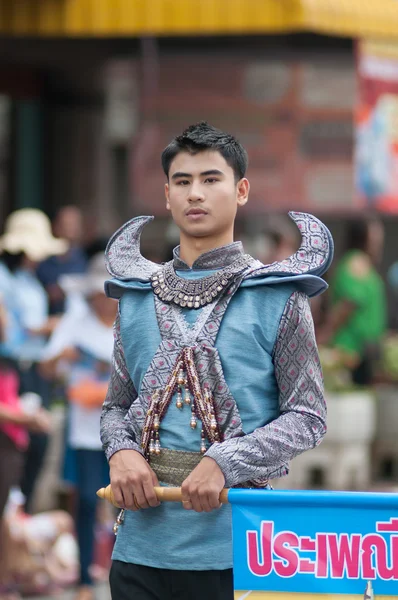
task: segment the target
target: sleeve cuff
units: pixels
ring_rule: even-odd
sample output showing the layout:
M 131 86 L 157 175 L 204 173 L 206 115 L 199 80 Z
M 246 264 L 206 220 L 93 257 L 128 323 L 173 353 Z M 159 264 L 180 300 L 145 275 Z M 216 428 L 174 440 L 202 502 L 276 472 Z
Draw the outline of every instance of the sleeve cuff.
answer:
M 138 452 L 144 457 L 144 453 L 141 447 L 135 442 L 129 438 L 125 437 L 126 438 L 118 439 L 116 440 L 104 448 L 105 454 L 108 462 L 113 455 L 117 452 L 121 450 L 134 450 Z
M 221 470 L 224 476 L 225 480 L 225 487 L 232 487 L 236 485 L 241 481 L 237 478 L 231 465 L 231 462 L 225 454 L 222 447 L 222 444 L 217 444 L 215 443 L 208 449 L 204 456 L 211 458 L 215 461 Z

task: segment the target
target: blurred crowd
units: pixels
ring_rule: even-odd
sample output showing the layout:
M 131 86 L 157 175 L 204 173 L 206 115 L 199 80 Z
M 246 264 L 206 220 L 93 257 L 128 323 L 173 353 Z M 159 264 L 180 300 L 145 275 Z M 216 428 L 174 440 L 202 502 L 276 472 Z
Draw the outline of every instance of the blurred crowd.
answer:
M 0 597 L 17 598 L 19 592 L 28 593 L 47 592 L 54 587 L 78 582 L 77 599 L 88 600 L 92 598 L 94 546 L 96 517 L 96 491 L 109 482 L 106 463 L 99 436 L 100 410 L 106 394 L 113 344 L 113 325 L 118 304 L 104 295 L 104 283 L 107 276 L 104 261 L 104 245 L 100 240 L 87 248 L 82 248 L 82 215 L 78 207 L 66 206 L 59 211 L 52 224 L 44 213 L 36 209 L 22 209 L 11 214 L 6 221 L 0 244 L 0 508 L 1 523 L 0 560 Z M 52 431 L 52 409 L 55 399 L 66 407 L 63 460 L 59 480 L 69 481 L 74 492 L 73 502 L 66 503 L 69 510 L 35 514 L 34 495 Z M 23 547 L 28 561 L 20 560 Z
M 101 240 L 88 247 L 82 247 L 82 214 L 77 207 L 67 206 L 59 210 L 52 223 L 44 213 L 36 209 L 20 209 L 7 218 L 0 240 L 0 597 L 11 600 L 27 593 L 48 592 L 59 587 L 77 584 L 77 600 L 92 600 L 94 581 L 103 574 L 96 564 L 96 533 L 98 510 L 95 491 L 108 483 L 108 471 L 99 436 L 101 406 L 105 397 L 110 370 L 113 342 L 112 330 L 118 304 L 104 295 L 104 283 L 107 277 L 104 261 L 105 243 Z M 335 262 L 329 281 L 331 292 L 312 302 L 318 341 L 325 364 L 326 384 L 340 386 L 368 386 L 388 375 L 381 360 L 387 329 L 386 304 L 386 285 L 379 273 L 384 240 L 383 225 L 377 218 L 357 218 L 348 224 L 346 246 Z M 60 401 L 65 410 L 63 458 L 58 479 L 69 482 L 73 495 L 65 509 L 36 513 L 34 495 L 52 432 L 52 408 Z M 246 248 L 266 263 L 286 258 L 296 250 L 300 242 L 298 231 L 281 220 L 277 226 L 271 226 Z M 392 286 L 398 283 L 398 267 L 392 264 L 389 277 Z M 104 564 L 110 557 L 111 541 L 108 542 Z

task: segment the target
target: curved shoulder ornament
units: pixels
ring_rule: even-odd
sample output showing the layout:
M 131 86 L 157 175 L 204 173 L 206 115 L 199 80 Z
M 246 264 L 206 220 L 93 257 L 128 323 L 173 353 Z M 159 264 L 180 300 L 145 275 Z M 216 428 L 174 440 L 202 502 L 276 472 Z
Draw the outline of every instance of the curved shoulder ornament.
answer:
M 333 239 L 327 227 L 318 219 L 312 215 L 306 213 L 294 212 L 290 212 L 289 216 L 295 223 L 300 231 L 302 237 L 302 241 L 299 249 L 290 257 L 282 261 L 272 263 L 268 265 L 264 265 L 258 260 L 245 279 L 268 275 L 290 276 L 293 275 L 312 275 L 320 277 L 328 270 L 333 259 L 334 249 Z
M 150 276 L 159 269 L 159 265 L 148 260 L 143 257 L 140 250 L 140 240 L 142 231 L 146 224 L 153 220 L 153 216 L 140 216 L 132 219 L 122 226 L 109 240 L 105 253 L 105 259 L 106 267 L 111 276 L 122 281 L 130 280 L 149 281 Z

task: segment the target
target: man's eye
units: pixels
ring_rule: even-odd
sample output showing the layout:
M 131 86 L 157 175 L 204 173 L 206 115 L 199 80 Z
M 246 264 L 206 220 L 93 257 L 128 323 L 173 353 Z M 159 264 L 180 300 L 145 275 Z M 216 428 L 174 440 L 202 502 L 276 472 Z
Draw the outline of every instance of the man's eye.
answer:
M 187 180 L 179 180 L 178 182 L 177 180 L 177 185 L 182 186 L 184 186 L 189 185 L 189 181 Z
M 219 180 L 216 178 L 207 178 L 205 181 L 205 183 L 209 183 L 211 184 L 216 182 Z

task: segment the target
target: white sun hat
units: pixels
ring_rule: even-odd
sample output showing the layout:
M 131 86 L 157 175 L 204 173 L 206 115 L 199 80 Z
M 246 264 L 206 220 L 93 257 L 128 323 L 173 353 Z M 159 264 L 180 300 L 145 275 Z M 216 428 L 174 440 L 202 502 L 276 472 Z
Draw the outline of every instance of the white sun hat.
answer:
M 0 252 L 5 251 L 11 254 L 17 254 L 22 252 L 30 259 L 34 261 L 39 262 L 51 256 L 64 254 L 68 248 L 68 244 L 66 240 L 55 238 L 52 233 L 50 220 L 41 210 L 30 208 L 24 208 L 16 211 L 10 214 L 5 223 L 4 233 L 0 238 Z

